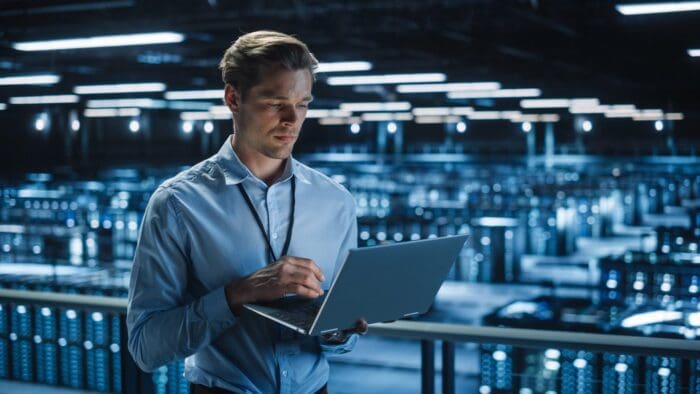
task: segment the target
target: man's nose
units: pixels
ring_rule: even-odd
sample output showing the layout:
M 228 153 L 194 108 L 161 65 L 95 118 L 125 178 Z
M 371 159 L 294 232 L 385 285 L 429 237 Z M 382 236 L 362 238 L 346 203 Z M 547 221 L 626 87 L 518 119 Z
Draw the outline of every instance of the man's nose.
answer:
M 294 107 L 295 106 L 285 106 L 284 110 L 282 113 L 281 119 L 283 123 L 286 123 L 293 124 L 298 120 L 299 116 L 296 111 Z

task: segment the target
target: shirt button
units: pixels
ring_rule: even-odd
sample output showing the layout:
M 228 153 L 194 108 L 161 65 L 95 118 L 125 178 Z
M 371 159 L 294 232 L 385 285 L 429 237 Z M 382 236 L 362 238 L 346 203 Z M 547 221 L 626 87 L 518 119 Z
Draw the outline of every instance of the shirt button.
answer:
M 283 369 L 282 374 L 285 378 L 288 374 L 289 373 L 285 370 L 284 371 Z
M 275 231 L 273 234 L 272 232 L 272 237 L 273 239 L 277 239 L 278 237 L 278 235 Z

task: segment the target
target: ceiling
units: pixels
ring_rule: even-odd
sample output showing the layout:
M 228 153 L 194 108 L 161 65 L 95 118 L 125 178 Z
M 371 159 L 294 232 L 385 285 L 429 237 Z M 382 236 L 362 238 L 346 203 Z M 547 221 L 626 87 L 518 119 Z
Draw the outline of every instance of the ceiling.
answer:
M 596 97 L 607 104 L 633 103 L 639 108 L 660 108 L 693 117 L 700 104 L 700 58 L 688 57 L 687 48 L 700 47 L 700 12 L 625 17 L 615 10 L 613 1 L 586 0 L 469 0 L 387 0 L 365 1 L 316 0 L 308 1 L 274 0 L 239 1 L 229 0 L 135 0 L 91 1 L 3 0 L 0 4 L 0 76 L 31 73 L 52 72 L 62 75 L 61 82 L 50 87 L 34 86 L 0 87 L 0 102 L 7 102 L 9 96 L 71 93 L 74 85 L 132 82 L 165 82 L 169 90 L 214 89 L 222 87 L 216 66 L 224 49 L 241 33 L 261 29 L 271 29 L 291 33 L 304 40 L 321 61 L 365 60 L 374 63 L 373 73 L 440 72 L 447 74 L 448 82 L 499 81 L 504 88 L 540 88 L 544 97 Z M 186 34 L 184 43 L 116 48 L 31 52 L 13 50 L 12 42 L 168 30 Z M 332 108 L 342 101 L 409 100 L 415 107 L 465 103 L 448 100 L 444 94 L 397 94 L 392 85 L 363 89 L 326 86 L 323 74 L 315 88 L 316 106 Z M 468 103 L 501 109 L 519 109 L 516 98 Z

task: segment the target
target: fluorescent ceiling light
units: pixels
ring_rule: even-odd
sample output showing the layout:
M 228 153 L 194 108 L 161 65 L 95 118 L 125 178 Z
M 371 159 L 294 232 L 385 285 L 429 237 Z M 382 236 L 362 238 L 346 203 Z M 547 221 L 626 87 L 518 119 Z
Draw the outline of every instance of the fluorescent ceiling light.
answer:
M 528 122 L 535 123 L 542 122 L 546 122 L 551 123 L 560 121 L 560 116 L 557 114 L 521 114 L 517 116 L 512 116 L 508 119 L 514 123 Z
M 520 101 L 520 106 L 523 108 L 557 108 L 580 107 L 593 107 L 599 105 L 599 100 L 595 98 L 580 98 L 578 99 L 525 99 Z
M 520 106 L 523 108 L 565 108 L 569 107 L 570 103 L 569 99 L 526 99 L 520 101 Z
M 345 125 L 350 124 L 361 123 L 361 117 L 325 117 L 318 120 L 319 124 L 324 125 Z
M 3 103 L 0 103 L 0 110 L 5 110 L 7 107 L 7 105 Z
M 84 116 L 92 118 L 97 117 L 132 117 L 140 115 L 140 110 L 137 108 L 89 108 L 84 110 Z
M 700 49 L 688 49 L 688 54 L 692 57 L 700 57 Z
M 306 114 L 306 118 L 312 119 L 316 118 L 317 119 L 329 117 L 349 117 L 353 114 L 349 111 L 340 110 L 334 109 L 309 109 Z
M 136 99 L 119 99 L 97 100 L 88 100 L 86 104 L 87 108 L 121 108 L 125 107 L 148 108 L 166 108 L 166 102 L 162 100 L 156 100 L 148 98 L 138 98 Z
M 416 116 L 415 119 L 415 123 L 420 124 L 435 124 L 454 123 L 459 123 L 462 119 L 458 116 Z
M 655 310 L 657 311 L 653 311 L 635 314 L 623 319 L 621 326 L 627 328 L 631 328 L 653 324 L 657 324 L 681 319 L 683 316 L 683 312 L 677 311 Z
M 208 120 L 213 119 L 213 115 L 212 114 L 208 112 L 198 111 L 186 111 L 180 113 L 180 119 L 184 121 L 204 120 Z
M 466 91 L 472 90 L 483 91 L 495 90 L 500 89 L 500 83 L 496 82 L 456 82 L 452 83 L 438 83 L 430 84 L 408 85 L 397 85 L 397 92 L 402 93 L 430 93 L 443 92 Z
M 441 82 L 446 79 L 446 75 L 442 73 L 421 73 L 419 74 L 395 74 L 364 76 L 345 76 L 329 77 L 326 82 L 332 86 L 357 85 L 380 84 L 422 83 L 425 82 Z
M 437 116 L 460 115 L 468 115 L 475 111 L 472 107 L 417 107 L 412 110 L 412 113 L 416 116 Z
M 634 4 L 617 4 L 615 7 L 617 11 L 624 15 L 640 15 L 647 14 L 666 13 L 679 12 L 696 11 L 700 10 L 700 1 L 685 1 L 683 2 L 664 2 L 656 3 Z
M 48 95 L 44 96 L 34 96 L 12 97 L 9 100 L 11 104 L 23 105 L 38 104 L 54 104 L 75 103 L 79 101 L 79 96 L 75 95 Z
M 38 41 L 18 42 L 12 44 L 13 48 L 22 51 L 33 51 L 56 50 L 109 47 L 173 43 L 178 43 L 184 41 L 184 35 L 179 33 L 171 32 L 156 32 L 154 33 L 133 34 L 119 35 L 96 36 L 81 38 Z
M 494 120 L 501 119 L 501 114 L 497 111 L 475 111 L 466 116 L 470 119 L 477 120 Z
M 350 61 L 346 62 L 320 62 L 316 71 L 318 73 L 339 72 L 362 71 L 372 70 L 372 63 L 364 61 Z
M 30 75 L 20 76 L 0 77 L 0 85 L 6 86 L 9 85 L 29 85 L 38 84 L 36 85 L 54 84 L 59 82 L 61 78 L 60 76 L 51 74 L 45 74 L 43 75 Z
M 450 111 L 452 115 L 468 115 L 474 112 L 474 108 L 472 107 L 452 107 Z
M 684 118 L 684 114 L 682 113 L 667 113 L 665 117 L 668 120 L 683 120 Z
M 367 113 L 361 115 L 361 120 L 366 121 L 390 121 L 394 120 L 401 121 L 408 121 L 413 120 L 413 115 L 409 112 L 396 113 L 386 112 L 381 112 L 377 113 Z
M 542 114 L 538 115 L 538 121 L 541 122 L 557 122 L 560 120 L 560 116 L 557 114 Z
M 599 99 L 595 98 L 578 98 L 574 99 L 570 99 L 569 101 L 569 105 L 571 106 L 586 107 L 586 106 L 590 107 L 600 105 L 600 103 Z
M 207 102 L 189 101 L 168 101 L 167 104 L 167 108 L 175 110 L 188 110 L 190 111 L 195 110 L 208 111 L 212 104 Z
M 223 99 L 224 95 L 224 89 L 215 89 L 213 90 L 201 90 L 179 91 L 173 91 L 165 92 L 164 97 L 168 100 L 180 100 L 203 99 Z
M 129 93 L 152 92 L 160 92 L 166 90 L 166 85 L 158 82 L 150 82 L 148 83 L 137 83 L 117 84 L 95 85 L 76 86 L 74 89 L 74 93 L 79 94 L 112 94 Z
M 364 102 L 360 103 L 340 103 L 340 110 L 345 111 L 359 112 L 370 111 L 406 111 L 411 109 L 411 105 L 410 102 Z
M 445 116 L 450 114 L 450 107 L 419 107 L 413 109 L 412 112 L 415 116 Z
M 571 105 L 569 108 L 569 112 L 573 114 L 600 114 L 608 112 L 629 112 L 636 111 L 635 105 L 629 104 L 607 105 L 602 105 Z
M 637 117 L 642 118 L 642 117 L 654 119 L 659 119 L 663 118 L 663 111 L 659 109 L 649 109 L 639 110 L 635 109 L 627 110 L 616 110 L 610 109 L 604 113 L 606 118 L 614 118 Z
M 507 89 L 476 91 L 453 91 L 447 93 L 448 98 L 455 99 L 480 98 L 512 98 L 533 97 L 537 97 L 541 96 L 541 89 L 528 88 L 526 89 Z

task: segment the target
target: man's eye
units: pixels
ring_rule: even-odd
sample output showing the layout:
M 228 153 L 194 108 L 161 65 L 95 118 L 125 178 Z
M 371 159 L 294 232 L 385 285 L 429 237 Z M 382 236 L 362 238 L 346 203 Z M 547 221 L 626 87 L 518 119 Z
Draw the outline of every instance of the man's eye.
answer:
M 308 104 L 299 104 L 298 107 L 301 108 L 308 108 Z
M 280 108 L 282 105 L 278 103 L 269 103 L 268 106 L 272 108 Z

